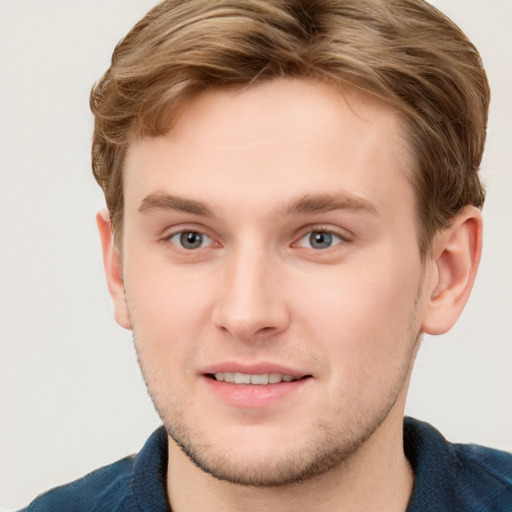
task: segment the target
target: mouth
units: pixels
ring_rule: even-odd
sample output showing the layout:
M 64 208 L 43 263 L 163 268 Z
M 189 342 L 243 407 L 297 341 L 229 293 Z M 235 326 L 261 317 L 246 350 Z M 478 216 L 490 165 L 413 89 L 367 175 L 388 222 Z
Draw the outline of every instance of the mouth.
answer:
M 218 382 L 222 382 L 241 385 L 252 385 L 263 386 L 271 384 L 279 384 L 283 382 L 290 383 L 310 377 L 308 374 L 301 377 L 296 377 L 291 375 L 273 372 L 272 373 L 254 374 L 231 372 L 217 372 L 215 373 L 209 373 L 205 376 Z
M 278 404 L 282 406 L 287 403 L 293 403 L 294 397 L 301 397 L 305 389 L 309 389 L 309 384 L 315 380 L 312 375 L 305 372 L 276 364 L 263 362 L 253 364 L 223 363 L 205 368 L 201 374 L 206 387 L 215 399 L 214 404 L 218 399 L 222 403 L 238 410 L 261 410 Z

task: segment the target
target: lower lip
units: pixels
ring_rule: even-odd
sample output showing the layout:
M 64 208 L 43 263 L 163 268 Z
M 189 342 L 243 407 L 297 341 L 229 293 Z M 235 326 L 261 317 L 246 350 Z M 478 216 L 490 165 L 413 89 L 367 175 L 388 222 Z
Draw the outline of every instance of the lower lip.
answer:
M 228 383 L 214 380 L 208 377 L 203 377 L 203 379 L 212 393 L 228 405 L 237 407 L 254 408 L 259 408 L 268 406 L 279 402 L 284 399 L 301 390 L 312 378 L 304 378 L 296 381 L 288 382 L 282 382 L 277 384 L 257 385 L 249 385 Z

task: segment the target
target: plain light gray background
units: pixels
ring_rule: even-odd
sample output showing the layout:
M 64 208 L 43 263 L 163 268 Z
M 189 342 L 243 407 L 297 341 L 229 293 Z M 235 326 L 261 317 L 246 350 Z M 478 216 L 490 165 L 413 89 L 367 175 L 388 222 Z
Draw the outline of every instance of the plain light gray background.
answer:
M 1 318 L 0 365 L 0 510 L 21 507 L 38 493 L 140 449 L 147 436 L 159 424 L 137 368 L 130 334 L 115 325 L 104 279 L 94 215 L 103 204 L 102 196 L 90 173 L 89 155 L 92 120 L 88 108 L 89 88 L 106 68 L 114 45 L 156 1 L 149 0 L 0 0 L 0 113 L 1 175 L 0 194 L 0 310 Z M 414 374 L 407 413 L 434 423 L 450 440 L 479 443 L 512 450 L 512 98 L 512 0 L 436 0 L 434 4 L 451 16 L 479 46 L 493 87 L 493 102 L 483 172 L 488 188 L 484 256 L 473 296 L 457 327 L 446 336 L 425 339 Z

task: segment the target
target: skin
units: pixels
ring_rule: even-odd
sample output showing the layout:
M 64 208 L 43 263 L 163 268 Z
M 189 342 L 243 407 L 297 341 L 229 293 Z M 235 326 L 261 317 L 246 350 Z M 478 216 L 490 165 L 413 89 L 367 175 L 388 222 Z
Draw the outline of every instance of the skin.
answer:
M 405 510 L 414 479 L 402 450 L 402 418 L 410 375 L 422 332 L 442 333 L 451 327 L 463 308 L 474 279 L 481 247 L 481 219 L 478 210 L 467 206 L 434 241 L 432 256 L 422 263 L 415 230 L 414 195 L 410 179 L 413 162 L 403 137 L 399 115 L 383 102 L 362 93 L 306 80 L 279 79 L 236 91 L 217 90 L 202 94 L 184 104 L 171 131 L 163 136 L 132 141 L 125 165 L 125 207 L 122 260 L 113 246 L 107 212 L 98 214 L 107 277 L 118 323 L 133 332 L 139 360 L 151 397 L 170 435 L 168 493 L 173 510 L 292 510 L 299 506 L 319 510 Z M 265 386 L 218 383 L 210 377 L 216 370 L 258 374 L 278 371 L 300 378 L 297 382 Z M 187 246 L 187 238 L 200 246 Z

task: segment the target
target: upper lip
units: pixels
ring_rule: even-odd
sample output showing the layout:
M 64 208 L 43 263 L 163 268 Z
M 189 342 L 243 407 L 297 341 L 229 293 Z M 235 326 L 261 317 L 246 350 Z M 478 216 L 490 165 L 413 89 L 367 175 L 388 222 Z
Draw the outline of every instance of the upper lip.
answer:
M 310 375 L 309 373 L 302 370 L 279 364 L 269 362 L 247 363 L 231 362 L 228 361 L 209 365 L 201 369 L 200 373 L 204 375 L 209 375 L 221 372 L 227 372 L 257 375 L 276 373 L 284 375 L 289 375 L 297 379 Z

